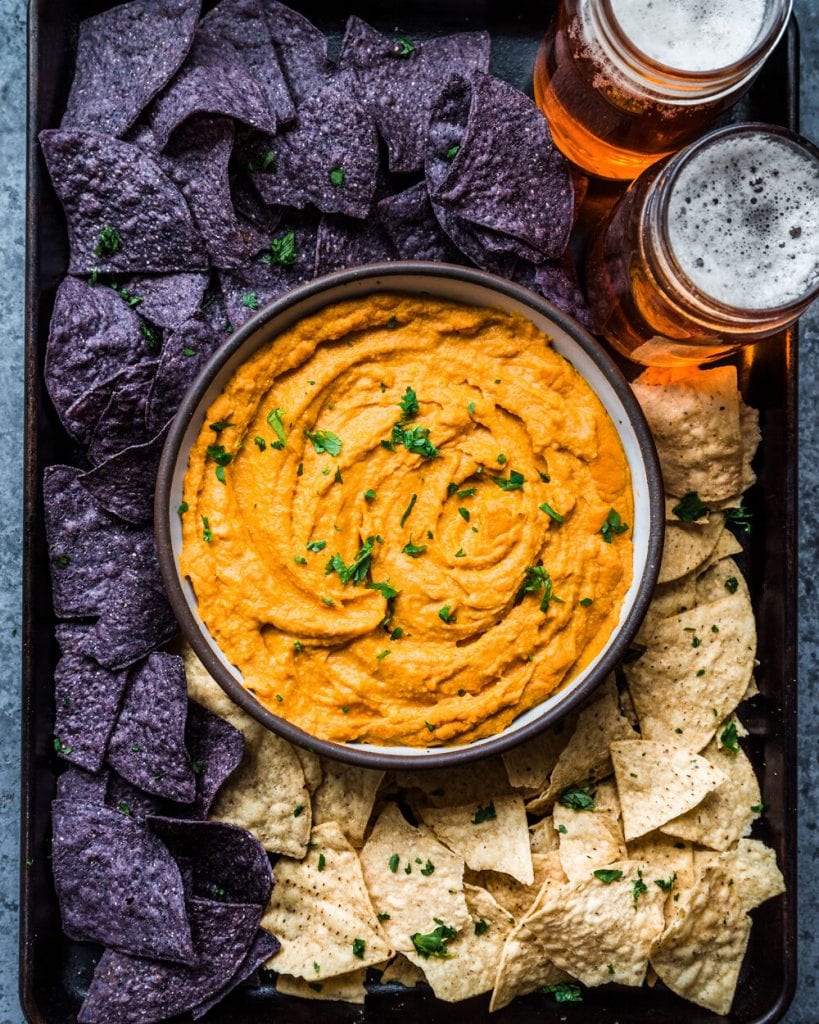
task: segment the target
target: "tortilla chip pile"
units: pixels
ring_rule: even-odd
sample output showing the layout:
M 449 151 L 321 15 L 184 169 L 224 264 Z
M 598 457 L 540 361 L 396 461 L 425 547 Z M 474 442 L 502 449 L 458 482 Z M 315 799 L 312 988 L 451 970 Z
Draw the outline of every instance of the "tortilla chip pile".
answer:
M 53 806 L 53 868 L 65 933 L 105 947 L 79 1017 L 83 1024 L 150 1024 L 187 1011 L 198 1017 L 268 964 L 286 995 L 363 1002 L 370 968 L 394 985 L 429 984 L 437 997 L 454 1001 L 490 991 L 492 1009 L 539 988 L 561 1001 L 579 999 L 582 985 L 641 984 L 649 972 L 689 999 L 722 1013 L 729 1008 L 750 926 L 748 911 L 783 888 L 773 855 L 746 833 L 762 809 L 756 779 L 742 748 L 736 706 L 753 692 L 755 634 L 747 587 L 732 557 L 740 547 L 725 525 L 748 526 L 742 502 L 758 437 L 755 415 L 739 399 L 732 370 L 690 375 L 648 370 L 634 385 L 660 447 L 668 494 L 668 536 L 660 584 L 630 660 L 589 706 L 518 750 L 463 770 L 386 776 L 324 761 L 277 738 L 237 709 L 192 658 L 168 652 L 177 627 L 162 589 L 151 525 L 154 479 L 167 426 L 187 388 L 209 357 L 253 311 L 303 281 L 336 268 L 395 257 L 474 263 L 533 287 L 581 320 L 589 316 L 565 252 L 574 217 L 575 188 L 541 114 L 523 94 L 489 75 L 490 38 L 479 31 L 423 41 L 389 38 L 351 17 L 337 61 L 328 60 L 327 39 L 307 19 L 274 0 L 224 0 L 203 19 L 196 0 L 135 0 L 81 24 L 75 74 L 62 125 L 41 135 L 43 154 L 68 222 L 70 272 L 57 291 L 46 356 L 44 380 L 77 458 L 44 471 L 43 494 L 60 657 L 55 674 L 55 752 L 66 763 Z
M 737 715 L 738 704 L 755 694 L 756 634 L 747 586 L 733 557 L 741 547 L 725 524 L 747 525 L 741 494 L 753 481 L 750 465 L 759 439 L 755 414 L 738 398 L 735 369 L 646 373 L 634 385 L 654 428 L 670 493 L 669 515 L 687 540 L 669 548 L 661 582 L 637 642 L 620 668 L 583 709 L 502 756 L 463 768 L 386 774 L 341 765 L 289 747 L 232 706 L 189 649 L 185 655 L 190 696 L 244 732 L 247 747 L 242 765 L 219 791 L 212 816 L 250 830 L 277 860 L 277 882 L 261 923 L 280 938 L 282 948 L 267 964 L 278 973 L 277 989 L 288 996 L 364 1003 L 369 983 L 430 986 L 436 998 L 454 1002 L 490 992 L 490 1010 L 499 1010 L 517 996 L 544 991 L 559 1001 L 582 1001 L 584 987 L 665 983 L 673 992 L 718 1014 L 729 1013 L 750 933 L 750 910 L 785 890 L 774 852 L 749 834 L 753 821 L 763 813 L 759 785 L 741 742 L 747 734 Z M 707 437 L 712 447 L 698 458 L 693 437 Z M 720 466 L 720 479 L 707 473 L 703 457 Z

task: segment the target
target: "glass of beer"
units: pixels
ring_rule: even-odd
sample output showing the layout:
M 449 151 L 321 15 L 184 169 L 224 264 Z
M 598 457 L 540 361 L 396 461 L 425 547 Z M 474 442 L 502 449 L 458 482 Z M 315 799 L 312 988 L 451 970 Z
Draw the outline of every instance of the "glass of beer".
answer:
M 709 362 L 780 330 L 794 322 L 819 294 L 819 149 L 787 129 L 752 122 L 720 129 L 648 170 L 626 191 L 592 240 L 587 258 L 586 283 L 596 328 L 620 353 L 641 364 L 665 366 Z
M 604 178 L 631 181 L 652 164 L 694 140 L 742 96 L 783 33 L 791 12 L 792 0 L 563 0 L 543 41 L 534 68 L 534 98 L 547 117 L 554 140 L 566 157 L 586 172 Z

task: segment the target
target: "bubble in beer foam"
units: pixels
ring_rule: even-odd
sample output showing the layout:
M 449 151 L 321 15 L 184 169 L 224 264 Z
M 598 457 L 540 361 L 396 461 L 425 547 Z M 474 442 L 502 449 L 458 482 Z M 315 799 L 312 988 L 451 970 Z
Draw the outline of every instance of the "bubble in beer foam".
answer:
M 711 71 L 732 65 L 742 59 L 754 46 L 765 22 L 768 3 L 774 0 L 612 0 L 612 9 L 624 33 L 638 49 L 655 61 L 678 70 L 692 72 Z
M 819 283 L 819 159 L 784 138 L 752 131 L 723 138 L 692 157 L 679 172 L 668 197 L 668 230 L 670 247 L 683 272 L 707 296 L 737 309 L 766 310 L 801 299 Z

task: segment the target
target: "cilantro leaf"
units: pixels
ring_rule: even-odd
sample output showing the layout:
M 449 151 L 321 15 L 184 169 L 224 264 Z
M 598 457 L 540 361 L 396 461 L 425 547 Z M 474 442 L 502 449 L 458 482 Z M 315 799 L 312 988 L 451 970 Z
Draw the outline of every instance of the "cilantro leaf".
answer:
M 752 516 L 752 512 L 748 509 L 741 506 L 737 507 L 724 509 L 723 512 L 726 522 L 731 522 L 737 525 L 744 533 L 749 534 L 751 530 Z
M 269 248 L 269 252 L 262 257 L 262 261 L 269 266 L 275 265 L 290 266 L 296 261 L 297 255 L 295 248 L 295 231 L 287 230 L 280 236 L 272 239 Z
M 539 505 L 539 509 L 551 517 L 552 519 L 558 523 L 565 523 L 565 517 L 557 512 L 546 502 Z
M 441 923 L 431 932 L 426 934 L 418 932 L 410 936 L 416 951 L 422 958 L 427 959 L 431 958 L 446 959 L 452 959 L 453 955 L 447 951 L 447 942 L 456 938 L 458 932 L 453 928 Z
M 412 494 L 411 499 L 401 518 L 400 523 L 402 529 L 412 512 L 417 500 L 417 494 Z
M 439 455 L 439 450 L 429 439 L 430 429 L 419 425 L 405 428 L 401 423 L 396 423 L 392 429 L 391 445 L 403 445 L 410 453 L 419 454 L 428 459 L 433 459 Z
M 689 522 L 694 522 L 708 515 L 710 510 L 701 500 L 697 492 L 687 492 L 672 509 L 672 514 L 682 521 Z
M 268 424 L 275 433 L 282 445 L 286 444 L 287 436 L 282 419 L 285 415 L 285 410 L 277 408 L 271 411 L 266 418 Z
M 648 888 L 643 879 L 642 874 L 642 869 L 637 869 L 637 876 L 633 881 L 633 901 L 635 910 L 637 908 L 639 897 L 647 892 Z
M 496 820 L 496 811 L 493 800 L 492 800 L 485 806 L 479 806 L 470 822 L 474 825 L 478 825 L 487 821 Z
M 522 490 L 525 478 L 522 474 L 514 470 L 510 470 L 509 478 L 495 477 L 490 478 L 503 490 L 506 491 Z
M 343 185 L 345 181 L 345 172 L 343 168 L 339 166 L 336 166 L 331 169 L 329 173 L 329 182 L 335 187 L 339 187 Z
M 369 571 L 375 540 L 375 536 L 370 536 L 360 548 L 349 566 L 345 565 L 342 556 L 338 553 L 334 554 L 328 562 L 325 568 L 325 576 L 336 572 L 344 586 L 351 582 L 355 587 L 364 581 Z
M 583 1002 L 582 988 L 579 985 L 565 982 L 555 984 L 542 986 L 540 990 L 543 994 L 553 994 L 557 1003 L 572 1002 Z
M 627 532 L 629 528 L 628 524 L 623 522 L 620 515 L 612 508 L 611 508 L 600 530 L 606 543 L 612 543 L 613 535 Z
M 562 790 L 557 799 L 562 806 L 575 810 L 594 810 L 595 806 L 595 800 L 593 795 L 590 790 L 590 786 L 587 782 L 584 786 L 571 785 Z
M 320 454 L 325 452 L 333 457 L 337 457 L 340 453 L 344 444 L 339 437 L 332 432 L 325 430 L 320 430 L 315 432 L 305 431 L 305 434 L 312 444 L 315 451 Z
M 94 250 L 95 254 L 102 257 L 111 256 L 119 252 L 122 247 L 121 237 L 118 231 L 110 225 L 105 225 L 99 233 L 97 245 Z
M 720 736 L 720 741 L 723 747 L 731 753 L 735 755 L 740 752 L 736 722 L 732 719 L 723 730 Z
M 396 590 L 387 582 L 375 582 L 371 581 L 366 583 L 366 588 L 379 591 L 385 599 L 389 600 L 399 596 L 400 591 Z
M 602 869 L 593 870 L 593 876 L 603 883 L 608 885 L 622 878 L 623 874 L 623 870 L 613 869 Z
M 444 623 L 449 624 L 455 623 L 457 621 L 456 614 L 452 612 L 449 605 L 445 605 L 439 610 L 438 615 Z
M 408 386 L 403 396 L 399 402 L 399 406 L 403 414 L 402 419 L 407 420 L 411 419 L 418 415 L 419 411 L 419 406 L 414 389 Z
M 414 558 L 416 558 L 423 554 L 427 549 L 427 545 L 415 545 L 410 542 L 403 547 L 402 552 Z
M 259 309 L 259 302 L 257 294 L 254 290 L 243 293 L 241 300 L 242 305 L 254 311 Z

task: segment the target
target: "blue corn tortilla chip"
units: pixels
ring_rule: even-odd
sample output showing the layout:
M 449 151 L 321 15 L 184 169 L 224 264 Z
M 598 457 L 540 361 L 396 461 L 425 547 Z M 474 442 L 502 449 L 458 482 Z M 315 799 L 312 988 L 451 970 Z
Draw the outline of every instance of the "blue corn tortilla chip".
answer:
M 246 982 L 250 982 L 257 970 L 279 951 L 281 944 L 277 938 L 263 929 L 258 929 L 252 944 L 237 972 L 226 986 L 211 997 L 193 1008 L 191 1012 L 194 1020 L 198 1020 L 236 988 Z
M 112 288 L 99 285 L 92 287 L 82 280 L 68 276 L 62 283 L 57 292 L 50 325 L 45 364 L 45 381 L 50 396 L 66 428 L 76 440 L 87 441 L 94 416 L 89 409 L 80 414 L 73 408 L 89 391 L 96 391 L 96 419 L 102 413 L 113 388 L 113 381 L 122 370 L 139 366 L 150 358 L 137 315 Z
M 139 821 L 143 821 L 152 815 L 172 813 L 175 808 L 179 806 L 153 794 L 147 793 L 143 790 L 133 785 L 117 773 L 109 770 L 104 800 L 105 805 L 110 809 Z
M 163 843 L 142 824 L 106 807 L 71 803 L 61 799 L 52 803 L 52 857 L 54 878 L 65 933 L 69 938 L 100 943 L 125 953 L 186 963 L 193 962 L 194 952 L 187 916 L 181 874 L 172 856 Z
M 154 575 L 126 564 L 107 591 L 100 617 L 82 641 L 82 650 L 102 665 L 115 669 L 130 666 L 155 650 L 176 635 L 178 628 L 160 580 Z
M 220 272 L 220 282 L 226 306 L 228 319 L 233 327 L 237 328 L 252 316 L 255 311 L 296 286 L 313 278 L 318 228 L 316 215 L 309 211 L 287 211 L 267 248 L 242 269 Z
M 271 134 L 277 131 L 277 120 L 262 86 L 241 64 L 236 63 L 235 50 L 201 28 L 197 32 L 187 60 L 168 87 L 155 100 L 149 113 L 150 125 L 159 149 L 164 149 L 175 130 L 190 117 L 204 114 L 219 115 L 231 118 Z
M 565 160 L 553 144 L 546 119 L 530 99 L 509 84 L 487 75 L 475 74 L 470 79 L 454 76 L 432 115 L 425 167 L 432 202 L 476 228 L 492 232 L 484 237 L 493 251 L 508 252 L 536 262 L 560 257 L 566 248 L 573 221 L 574 194 L 571 177 Z
M 228 174 L 228 167 L 234 139 L 233 123 L 226 118 L 196 117 L 185 122 L 176 132 L 160 159 L 161 165 L 180 190 L 190 208 L 213 265 L 222 268 L 242 265 L 261 243 L 253 229 L 241 225 L 234 211 Z
M 111 593 L 119 588 L 121 577 L 127 572 L 159 586 L 160 573 L 151 529 L 138 529 L 116 520 L 102 511 L 78 480 L 81 471 L 71 466 L 50 466 L 44 471 L 43 490 L 46 532 L 52 576 L 54 610 L 58 616 L 66 618 L 90 617 L 102 614 L 111 602 Z
M 95 466 L 135 445 L 143 444 L 150 439 L 145 420 L 148 393 L 145 380 L 130 381 L 126 378 L 123 382 L 116 384 L 101 416 L 96 425 L 90 441 L 87 454 L 90 462 Z
M 561 264 L 544 264 L 538 267 L 523 262 L 517 266 L 514 275 L 515 280 L 543 296 L 564 312 L 570 315 L 589 331 L 594 330 L 591 314 L 587 303 L 578 283 L 576 274 L 570 259 L 565 259 Z
M 295 108 L 283 73 L 276 56 L 267 22 L 264 16 L 261 0 L 222 0 L 202 21 L 200 30 L 212 40 L 232 49 L 228 56 L 233 60 L 244 65 L 249 74 L 258 81 L 266 96 L 268 105 L 279 123 L 289 122 L 295 115 Z
M 154 817 L 149 820 L 149 826 L 163 841 L 179 864 L 183 874 L 187 873 L 190 880 L 192 896 L 231 903 L 244 902 L 266 906 L 273 888 L 273 873 L 266 852 L 257 839 L 244 829 L 226 823 L 214 821 L 196 821 L 164 817 Z
M 196 794 L 196 783 L 190 756 L 185 743 L 185 731 L 188 705 L 184 663 L 179 656 L 155 652 L 132 670 L 114 731 L 108 746 L 108 763 L 125 779 L 146 792 L 175 801 L 191 804 Z
M 157 431 L 175 415 L 181 400 L 190 385 L 208 360 L 232 332 L 220 293 L 214 291 L 206 300 L 201 309 L 165 338 L 158 368 L 150 389 L 147 402 L 146 422 L 149 430 Z
M 271 147 L 274 158 L 269 170 L 254 174 L 253 181 L 265 203 L 303 207 L 310 203 L 325 213 L 341 213 L 362 219 L 367 217 L 372 205 L 379 165 L 378 139 L 372 118 L 361 105 L 355 95 L 356 82 L 351 73 L 341 73 L 323 86 L 298 108 L 298 121 L 295 127 L 272 140 Z
M 154 436 L 147 441 L 129 447 L 110 457 L 79 477 L 80 484 L 87 490 L 102 509 L 135 526 L 151 523 L 153 516 L 154 495 L 157 472 L 167 431 L 167 424 Z
M 421 182 L 404 191 L 380 200 L 377 207 L 379 216 L 391 240 L 400 259 L 458 263 L 464 262 L 463 256 L 440 226 L 430 202 L 425 183 Z
M 57 625 L 56 637 L 62 655 L 55 668 L 55 701 L 54 748 L 60 757 L 91 772 L 100 772 L 104 762 L 109 740 L 116 722 L 127 680 L 127 673 L 107 670 L 80 652 L 80 643 L 88 627 L 74 624 Z
M 192 42 L 200 11 L 200 0 L 133 0 L 85 20 L 80 25 L 74 77 L 62 123 L 62 128 L 90 128 L 119 137 L 134 123 L 156 94 L 161 91 L 184 61 Z
M 316 249 L 315 277 L 350 267 L 392 259 L 396 256 L 391 243 L 379 220 L 374 217 L 364 223 L 338 215 L 323 215 L 319 228 Z
M 147 357 L 143 362 L 126 368 L 109 380 L 103 381 L 82 394 L 66 411 L 63 419 L 64 425 L 69 424 L 71 435 L 82 443 L 90 444 L 99 421 L 114 391 L 121 387 L 132 384 L 137 384 L 145 388 L 149 386 L 157 370 L 157 361 Z
M 102 955 L 78 1017 L 79 1024 L 155 1024 L 197 1007 L 225 988 L 240 969 L 255 938 L 261 914 L 261 907 L 250 904 L 230 904 L 192 898 L 187 904 L 196 961 L 189 967 L 127 956 L 108 950 Z
M 348 21 L 339 59 L 339 67 L 354 68 L 361 86 L 361 101 L 372 114 L 388 147 L 390 171 L 401 173 L 414 172 L 423 168 L 431 113 L 438 101 L 447 79 L 454 70 L 465 76 L 475 72 L 488 72 L 490 57 L 490 38 L 487 32 L 470 32 L 435 38 L 423 43 L 402 38 L 390 40 L 357 17 L 351 17 Z
M 96 269 L 101 272 L 138 272 L 155 273 L 206 269 L 207 263 L 202 243 L 185 200 L 152 156 L 139 147 L 96 132 L 61 129 L 41 132 L 40 140 L 53 185 L 66 214 L 71 252 L 69 270 L 71 274 L 90 274 Z
M 62 802 L 67 806 L 88 805 L 103 806 L 105 802 L 105 797 L 108 784 L 108 776 L 107 772 L 91 773 L 76 767 L 69 767 L 58 776 L 56 790 L 55 802 Z
M 203 302 L 208 283 L 208 275 L 201 273 L 181 273 L 156 276 L 142 276 L 127 278 L 121 286 L 131 295 L 141 299 L 138 308 L 141 315 L 157 326 L 172 329 L 177 327 L 197 312 Z
M 324 84 L 333 70 L 327 56 L 328 41 L 325 35 L 304 16 L 276 0 L 261 0 L 275 50 L 293 99 L 298 106 Z
M 195 702 L 189 702 L 186 730 L 186 741 L 196 782 L 196 794 L 193 802 L 195 813 L 199 816 L 205 818 L 219 789 L 238 767 L 242 759 L 244 748 L 244 735 L 226 721 Z

